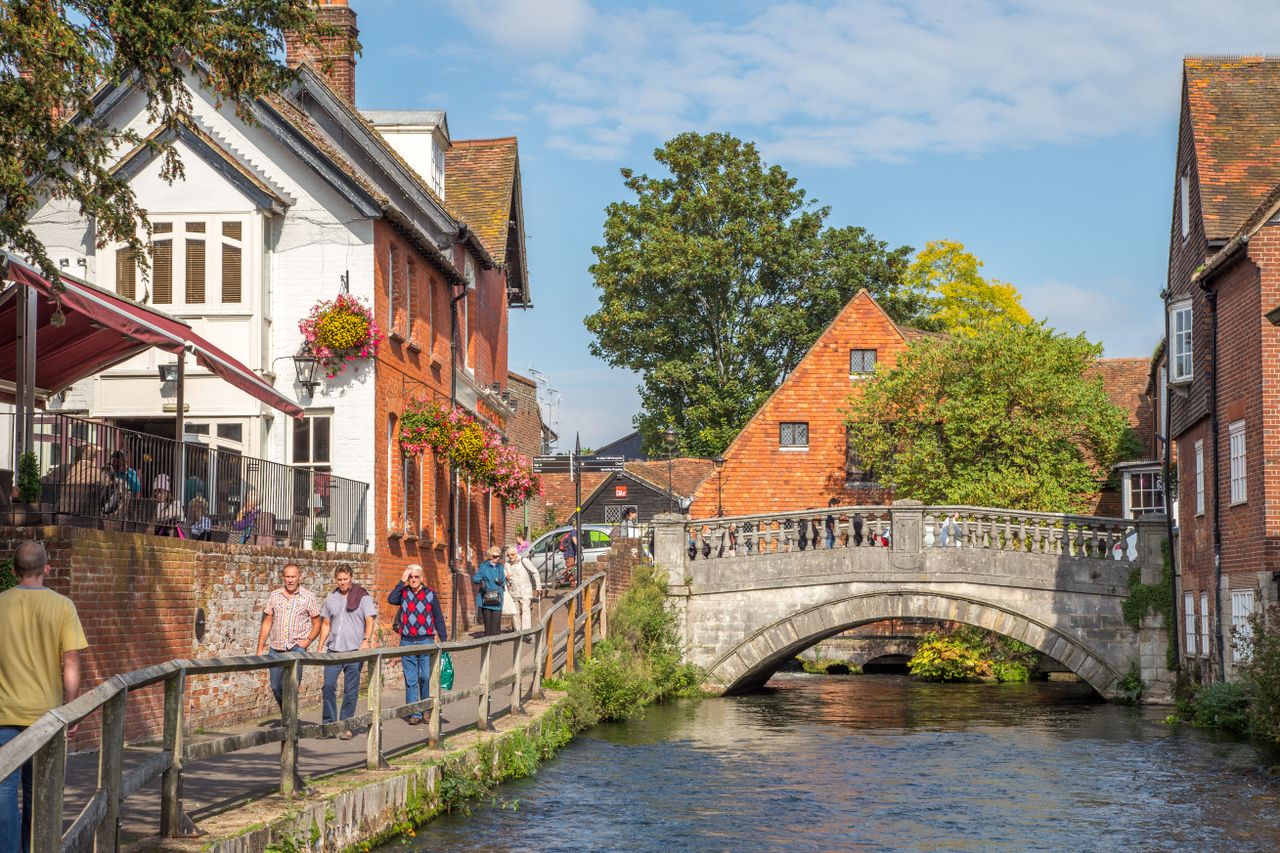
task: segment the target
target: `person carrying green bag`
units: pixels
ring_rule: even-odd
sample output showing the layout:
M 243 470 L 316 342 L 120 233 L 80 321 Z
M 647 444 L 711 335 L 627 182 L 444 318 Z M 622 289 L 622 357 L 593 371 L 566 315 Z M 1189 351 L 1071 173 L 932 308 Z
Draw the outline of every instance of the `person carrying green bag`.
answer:
M 452 659 L 448 651 L 442 652 L 441 675 L 440 682 L 442 690 L 451 690 L 453 687 L 455 674 Z
M 438 597 L 425 585 L 423 568 L 417 564 L 410 564 L 386 600 L 399 608 L 392 626 L 399 633 L 401 645 L 433 644 L 447 640 L 445 620 Z M 402 656 L 401 664 L 405 682 L 406 704 L 429 698 L 431 656 L 427 654 Z M 406 719 L 410 725 L 422 724 L 422 713 L 414 713 Z

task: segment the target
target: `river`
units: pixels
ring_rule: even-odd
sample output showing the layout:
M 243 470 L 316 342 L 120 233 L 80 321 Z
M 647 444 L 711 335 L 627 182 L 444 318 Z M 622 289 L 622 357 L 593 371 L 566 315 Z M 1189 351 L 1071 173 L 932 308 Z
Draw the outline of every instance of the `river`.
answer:
M 479 804 L 471 816 L 447 816 L 419 829 L 416 838 L 381 849 L 386 852 L 613 850 L 1092 851 L 1280 851 L 1280 780 L 1269 777 L 1266 766 L 1278 759 L 1236 739 L 1159 721 L 1168 710 L 1104 704 L 1079 684 L 933 685 L 898 676 L 819 676 L 780 674 L 763 693 L 651 708 L 643 720 L 598 726 L 584 733 L 532 777 L 502 786 L 497 805 Z

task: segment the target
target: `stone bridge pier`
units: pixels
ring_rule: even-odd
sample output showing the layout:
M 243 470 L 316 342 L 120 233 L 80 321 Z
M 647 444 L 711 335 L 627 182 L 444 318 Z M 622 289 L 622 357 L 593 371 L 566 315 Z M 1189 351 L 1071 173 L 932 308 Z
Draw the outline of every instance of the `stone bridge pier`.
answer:
M 1156 583 L 1161 575 L 1165 517 L 1147 516 L 1137 520 L 1036 513 L 973 507 L 931 507 L 900 500 L 891 506 L 838 508 L 694 521 L 673 514 L 655 518 L 655 562 L 668 571 L 670 597 L 679 619 L 688 659 L 707 670 L 709 686 L 730 694 L 762 686 L 782 663 L 822 640 L 859 625 L 895 618 L 935 619 L 972 625 L 1018 639 L 1063 664 L 1108 699 L 1125 695 L 1120 682 L 1133 671 L 1143 680 L 1143 701 L 1168 702 L 1171 680 L 1166 664 L 1167 637 L 1160 617 L 1149 613 L 1137 630 L 1124 621 L 1122 612 L 1131 573 L 1136 569 L 1145 583 Z

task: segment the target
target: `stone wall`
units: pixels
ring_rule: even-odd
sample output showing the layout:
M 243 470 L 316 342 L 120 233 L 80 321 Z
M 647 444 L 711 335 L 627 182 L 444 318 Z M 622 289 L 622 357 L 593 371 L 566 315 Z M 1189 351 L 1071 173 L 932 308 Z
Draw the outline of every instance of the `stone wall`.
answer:
M 606 607 L 611 610 L 619 597 L 630 585 L 633 572 L 636 566 L 648 564 L 651 560 L 645 555 L 641 539 L 619 539 L 614 541 L 610 550 L 599 558 L 595 564 L 586 567 L 584 577 L 603 571 L 606 573 Z
M 52 563 L 47 585 L 75 601 L 90 646 L 82 657 L 82 689 L 89 689 L 111 676 L 177 658 L 204 658 L 254 654 L 262 610 L 269 592 L 280 585 L 282 568 L 290 562 L 300 565 L 303 585 L 321 597 L 331 587 L 333 571 L 341 564 L 352 568 L 358 583 L 373 584 L 373 555 L 255 546 L 235 546 L 145 535 L 60 527 L 0 529 L 0 544 L 9 554 L 18 541 L 31 537 L 45 542 Z M 264 673 L 240 673 L 195 677 L 187 682 L 187 720 L 190 728 L 210 728 L 276 713 Z M 126 737 L 132 741 L 158 737 L 163 725 L 163 690 L 159 684 L 136 692 L 129 698 Z M 84 723 L 70 745 L 76 750 L 97 745 L 99 724 L 96 713 Z M 302 696 L 304 702 L 319 702 L 320 669 L 307 667 Z M 203 640 L 196 640 L 196 622 L 202 610 L 205 624 Z M 370 593 L 382 598 L 386 591 L 374 586 Z

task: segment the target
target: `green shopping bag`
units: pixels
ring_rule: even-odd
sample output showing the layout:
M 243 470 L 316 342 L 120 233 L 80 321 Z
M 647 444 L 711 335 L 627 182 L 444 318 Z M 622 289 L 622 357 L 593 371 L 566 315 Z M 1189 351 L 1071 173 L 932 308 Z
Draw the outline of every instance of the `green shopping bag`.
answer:
M 453 686 L 455 674 L 452 659 L 448 652 L 444 651 L 441 655 L 442 660 L 440 682 L 441 688 L 445 690 L 451 690 Z

